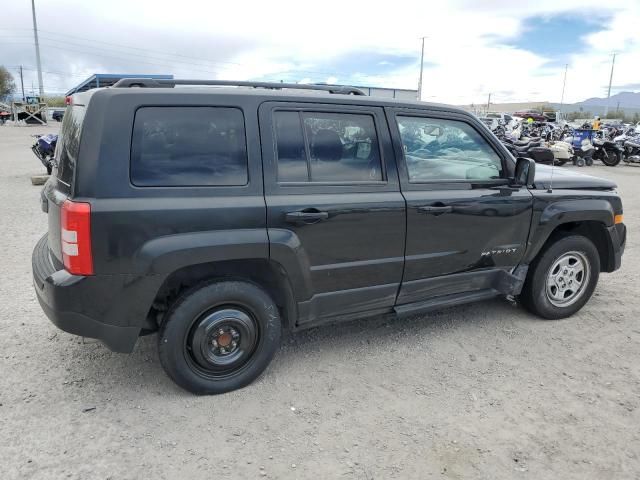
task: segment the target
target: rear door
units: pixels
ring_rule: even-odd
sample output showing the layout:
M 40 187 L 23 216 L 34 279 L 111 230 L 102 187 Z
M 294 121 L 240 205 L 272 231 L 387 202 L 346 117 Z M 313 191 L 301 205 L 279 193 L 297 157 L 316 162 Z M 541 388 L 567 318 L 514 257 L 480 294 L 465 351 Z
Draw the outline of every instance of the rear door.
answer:
M 398 298 L 398 305 L 425 300 L 438 296 L 491 288 L 498 270 L 511 270 L 518 264 L 524 253 L 532 215 L 532 196 L 526 188 L 512 189 L 506 187 L 513 165 L 513 160 L 497 147 L 495 138 L 477 122 L 464 115 L 408 109 L 389 109 L 389 119 L 399 160 L 399 174 L 402 191 L 407 202 L 407 227 L 406 262 L 402 286 Z
M 281 102 L 266 102 L 260 108 L 267 220 L 271 259 L 281 264 L 288 274 L 298 305 L 300 324 L 338 316 L 344 318 L 367 312 L 388 310 L 393 306 L 402 277 L 405 234 L 405 202 L 400 192 L 394 156 L 384 112 L 381 108 L 346 105 L 327 105 Z

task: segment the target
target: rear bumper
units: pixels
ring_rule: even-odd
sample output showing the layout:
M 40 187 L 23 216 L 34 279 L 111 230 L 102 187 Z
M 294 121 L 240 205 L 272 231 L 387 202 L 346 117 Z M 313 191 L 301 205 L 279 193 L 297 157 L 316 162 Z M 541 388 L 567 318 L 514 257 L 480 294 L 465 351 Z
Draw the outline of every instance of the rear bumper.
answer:
M 612 250 L 609 256 L 610 259 L 609 264 L 606 269 L 602 269 L 608 272 L 612 272 L 620 268 L 621 264 L 622 256 L 624 252 L 626 244 L 626 239 L 627 231 L 626 226 L 622 223 L 618 224 L 607 228 L 610 242 L 610 247 Z
M 100 339 L 111 351 L 126 353 L 132 352 L 157 290 L 153 290 L 155 283 L 155 277 L 135 277 L 128 275 L 113 275 L 75 276 L 63 269 L 58 271 L 51 260 L 46 235 L 37 243 L 32 256 L 33 281 L 38 300 L 47 317 L 59 328 L 69 333 L 85 337 Z
M 132 352 L 140 332 L 140 328 L 130 327 L 123 327 L 105 324 L 77 312 L 63 311 L 57 309 L 61 297 L 65 295 L 63 287 L 49 284 L 42 289 L 36 288 L 38 300 L 43 310 L 52 323 L 65 332 L 85 337 L 98 339 L 110 349 L 115 352 L 126 353 Z

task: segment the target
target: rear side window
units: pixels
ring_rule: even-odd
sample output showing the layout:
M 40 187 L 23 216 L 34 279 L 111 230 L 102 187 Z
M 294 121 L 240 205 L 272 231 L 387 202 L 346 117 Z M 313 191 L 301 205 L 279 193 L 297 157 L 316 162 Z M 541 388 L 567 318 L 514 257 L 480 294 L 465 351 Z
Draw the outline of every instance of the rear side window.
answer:
M 248 184 L 248 165 L 244 119 L 241 109 L 225 107 L 144 107 L 137 110 L 135 117 L 131 149 L 131 182 L 137 186 L 241 186 Z
M 335 183 L 383 181 L 382 166 L 379 146 L 373 116 L 367 114 L 279 111 L 274 113 L 278 168 L 278 179 L 279 183 L 296 182 L 326 182 Z
M 56 147 L 56 151 L 55 155 L 57 168 L 56 173 L 57 178 L 68 186 L 72 183 L 79 152 L 81 131 L 86 109 L 84 106 L 78 105 L 68 107 L 65 113 L 59 138 Z

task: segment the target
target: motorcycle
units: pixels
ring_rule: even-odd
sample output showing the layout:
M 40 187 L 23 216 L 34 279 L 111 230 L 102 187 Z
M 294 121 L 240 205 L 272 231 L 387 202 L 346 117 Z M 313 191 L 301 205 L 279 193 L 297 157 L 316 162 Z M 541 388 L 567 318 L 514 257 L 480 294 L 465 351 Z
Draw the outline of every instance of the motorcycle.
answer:
M 31 149 L 36 156 L 46 168 L 47 174 L 51 174 L 54 164 L 54 156 L 58 138 L 58 135 L 52 134 L 45 135 L 32 135 L 37 138 L 36 142 L 32 145 Z
M 538 138 L 539 139 L 529 139 L 521 141 L 516 141 L 509 139 L 505 139 L 502 144 L 507 148 L 514 157 L 525 157 L 533 159 L 537 163 L 553 164 L 556 160 L 553 151 L 549 148 L 542 146 L 542 140 Z
M 640 133 L 632 137 L 629 137 L 625 140 L 623 145 L 624 151 L 623 161 L 627 163 L 640 163 Z
M 546 143 L 547 148 L 551 150 L 554 156 L 556 166 L 557 165 L 563 165 L 570 161 L 574 158 L 574 150 L 571 144 L 563 141 L 551 141 Z
M 594 137 L 592 142 L 594 147 L 593 159 L 602 161 L 604 165 L 613 167 L 618 165 L 622 161 L 624 149 L 614 141 L 609 139 L 605 136 Z

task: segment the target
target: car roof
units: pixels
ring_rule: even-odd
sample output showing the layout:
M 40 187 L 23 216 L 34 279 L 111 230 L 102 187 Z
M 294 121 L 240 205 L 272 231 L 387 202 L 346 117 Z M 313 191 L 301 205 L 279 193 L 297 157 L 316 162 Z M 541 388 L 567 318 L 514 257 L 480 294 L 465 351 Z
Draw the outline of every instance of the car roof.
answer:
M 418 109 L 439 110 L 471 115 L 467 110 L 446 104 L 396 99 L 365 95 L 351 95 L 312 90 L 277 89 L 238 87 L 186 87 L 164 88 L 119 88 L 105 87 L 74 94 L 74 103 L 87 105 L 93 95 L 110 96 L 179 95 L 200 95 L 231 96 L 260 98 L 264 101 L 277 101 L 330 103 Z

